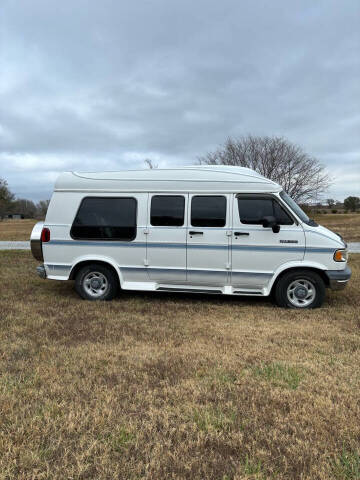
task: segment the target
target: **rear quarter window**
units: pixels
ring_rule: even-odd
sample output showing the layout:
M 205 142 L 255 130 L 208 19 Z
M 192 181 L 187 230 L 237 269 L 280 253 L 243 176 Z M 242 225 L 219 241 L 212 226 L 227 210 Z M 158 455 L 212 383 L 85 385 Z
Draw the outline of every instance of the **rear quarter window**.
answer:
M 137 214 L 137 202 L 135 198 L 129 197 L 85 197 L 82 201 L 71 228 L 70 234 L 72 238 L 76 239 L 99 240 L 115 240 L 130 241 L 136 238 Z

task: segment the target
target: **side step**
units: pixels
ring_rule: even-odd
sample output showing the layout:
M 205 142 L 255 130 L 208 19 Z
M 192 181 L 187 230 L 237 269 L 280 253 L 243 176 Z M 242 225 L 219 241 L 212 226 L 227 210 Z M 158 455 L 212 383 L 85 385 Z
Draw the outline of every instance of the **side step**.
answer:
M 172 287 L 159 287 L 155 289 L 157 290 L 155 291 L 174 292 L 183 292 L 198 293 L 217 294 L 223 294 L 222 290 L 216 289 L 200 289 L 192 288 Z
M 247 291 L 239 290 L 235 290 L 234 289 L 233 294 L 246 295 L 258 295 L 263 296 L 263 295 L 262 291 Z
M 169 286 L 162 284 L 158 284 L 154 282 L 125 282 L 121 285 L 123 290 L 151 291 L 164 292 L 173 292 L 213 294 L 232 295 L 264 296 L 263 291 L 259 290 L 234 289 L 234 288 L 228 285 L 221 287 L 217 286 L 207 288 L 202 286 L 197 287 L 184 285 L 179 285 Z

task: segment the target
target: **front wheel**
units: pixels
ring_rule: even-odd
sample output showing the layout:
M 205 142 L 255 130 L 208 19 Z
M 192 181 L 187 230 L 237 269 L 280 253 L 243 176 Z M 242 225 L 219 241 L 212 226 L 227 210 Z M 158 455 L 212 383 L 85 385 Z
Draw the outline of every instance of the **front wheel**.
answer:
M 321 306 L 325 297 L 325 284 L 321 277 L 315 272 L 304 270 L 299 270 L 286 273 L 280 278 L 275 286 L 275 299 L 277 304 L 282 307 L 302 309 L 317 308 Z
M 96 264 L 89 264 L 80 269 L 75 278 L 75 288 L 77 292 L 83 299 L 90 300 L 110 300 L 114 298 L 118 291 L 119 286 L 118 279 L 114 271 L 110 268 L 104 265 Z

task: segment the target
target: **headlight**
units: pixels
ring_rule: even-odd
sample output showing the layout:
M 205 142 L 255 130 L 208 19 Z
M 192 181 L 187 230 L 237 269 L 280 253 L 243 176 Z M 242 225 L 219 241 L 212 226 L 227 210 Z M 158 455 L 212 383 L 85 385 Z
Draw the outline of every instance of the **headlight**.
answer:
M 337 250 L 336 250 L 333 257 L 334 261 L 339 262 L 347 262 L 348 258 L 348 253 L 346 249 L 339 249 Z

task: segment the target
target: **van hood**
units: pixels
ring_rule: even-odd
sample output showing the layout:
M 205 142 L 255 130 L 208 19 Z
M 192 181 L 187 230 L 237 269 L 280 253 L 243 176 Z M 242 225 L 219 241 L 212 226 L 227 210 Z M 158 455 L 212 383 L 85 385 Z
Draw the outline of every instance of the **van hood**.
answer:
M 316 234 L 314 235 L 319 235 L 328 239 L 329 240 L 336 242 L 337 246 L 345 248 L 347 246 L 344 240 L 336 233 L 330 230 L 325 227 L 320 225 L 316 226 L 317 227 L 307 225 L 305 229 L 305 231 L 311 231 L 309 232 Z

